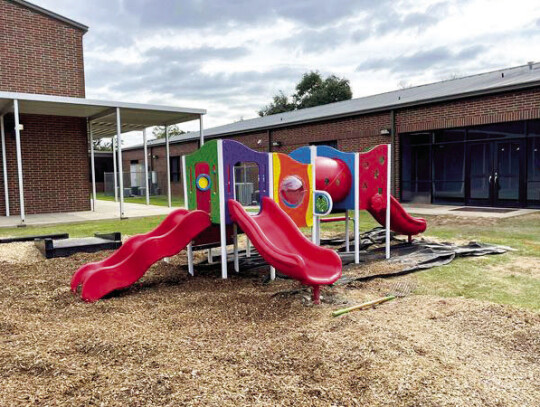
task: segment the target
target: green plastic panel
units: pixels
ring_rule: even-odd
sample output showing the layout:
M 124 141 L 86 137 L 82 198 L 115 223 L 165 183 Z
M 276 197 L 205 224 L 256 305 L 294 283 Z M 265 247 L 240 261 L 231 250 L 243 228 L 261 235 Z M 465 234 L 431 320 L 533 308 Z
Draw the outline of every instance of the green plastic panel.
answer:
M 193 210 L 197 209 L 197 199 L 196 176 L 195 168 L 197 163 L 204 162 L 208 163 L 210 168 L 211 188 L 211 210 L 210 215 L 212 223 L 216 224 L 220 223 L 219 192 L 218 153 L 217 155 L 218 144 L 218 140 L 211 140 L 204 144 L 202 148 L 185 157 L 186 167 L 186 176 L 188 199 L 188 209 Z

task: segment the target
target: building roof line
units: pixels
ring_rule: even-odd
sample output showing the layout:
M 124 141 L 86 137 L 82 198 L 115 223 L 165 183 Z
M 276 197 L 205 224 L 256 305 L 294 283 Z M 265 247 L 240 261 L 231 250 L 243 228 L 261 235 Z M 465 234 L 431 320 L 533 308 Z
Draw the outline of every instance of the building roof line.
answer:
M 83 31 L 85 33 L 88 31 L 89 27 L 83 24 L 54 12 L 24 0 L 9 0 L 12 2 L 19 5 L 35 11 L 39 13 L 52 18 L 63 22 L 71 26 Z
M 412 88 L 397 90 L 335 103 L 268 116 L 250 119 L 205 129 L 205 137 L 209 138 L 249 133 L 330 120 L 364 114 L 370 114 L 419 106 L 480 96 L 527 89 L 540 86 L 540 64 L 534 64 L 507 68 L 445 81 L 422 85 Z M 197 132 L 191 132 L 180 136 L 172 137 L 170 143 L 181 143 L 200 138 Z M 160 139 L 150 141 L 148 145 L 159 146 L 164 142 Z M 481 82 L 470 86 L 459 86 L 466 81 Z M 449 86 L 453 89 L 438 89 L 442 86 Z M 141 146 L 130 146 L 125 149 L 135 149 Z M 407 97 L 409 93 L 417 94 L 412 97 Z M 524 75 L 530 71 L 532 76 Z M 503 73 L 508 73 L 507 78 Z M 420 87 L 422 92 L 417 92 Z M 496 78 L 502 80 L 502 84 Z M 312 114 L 317 111 L 321 113 Z

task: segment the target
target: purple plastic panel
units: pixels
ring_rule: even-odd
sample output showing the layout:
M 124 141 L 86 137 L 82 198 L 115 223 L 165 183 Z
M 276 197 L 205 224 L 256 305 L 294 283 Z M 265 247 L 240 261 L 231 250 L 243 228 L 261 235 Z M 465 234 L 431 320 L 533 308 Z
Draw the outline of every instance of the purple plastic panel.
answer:
M 258 165 L 259 173 L 259 183 L 258 188 L 260 192 L 260 199 L 265 196 L 269 196 L 268 157 L 268 153 L 257 152 L 249 148 L 238 142 L 231 140 L 223 140 L 223 160 L 224 166 L 225 204 L 226 212 L 225 216 L 227 225 L 232 222 L 229 215 L 228 204 L 229 199 L 234 199 L 234 166 L 240 162 L 252 162 Z

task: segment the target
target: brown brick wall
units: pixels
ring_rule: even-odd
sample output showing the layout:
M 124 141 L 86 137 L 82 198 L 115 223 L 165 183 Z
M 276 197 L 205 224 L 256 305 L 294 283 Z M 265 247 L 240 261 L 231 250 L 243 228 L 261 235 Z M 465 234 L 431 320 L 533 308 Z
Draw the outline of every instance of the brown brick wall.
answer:
M 84 32 L 63 22 L 24 7 L 7 0 L 0 0 L 0 91 L 4 91 L 77 97 L 85 97 L 83 50 L 83 38 Z
M 396 122 L 398 133 L 478 125 L 540 118 L 540 87 L 529 90 L 503 93 L 495 95 L 479 97 L 399 110 L 396 115 Z
M 540 118 L 540 88 L 472 98 L 396 110 L 396 124 L 397 134 L 414 131 L 420 131 L 492 123 Z M 380 131 L 391 127 L 391 113 L 387 111 L 381 113 L 352 116 L 344 118 L 273 129 L 233 136 L 228 138 L 239 141 L 251 148 L 262 151 L 269 151 L 269 145 L 272 140 L 282 142 L 282 147 L 272 147 L 273 152 L 289 153 L 295 149 L 313 142 L 337 140 L 338 148 L 343 151 L 360 151 L 378 144 L 385 144 L 391 141 L 390 136 L 381 136 Z M 394 167 L 396 196 L 400 196 L 399 186 L 400 174 L 400 149 L 399 142 L 393 146 Z M 188 153 L 196 149 L 196 142 L 188 145 L 171 145 L 171 156 Z M 125 159 L 142 156 L 136 149 L 125 153 Z M 153 150 L 164 156 L 165 152 L 164 147 L 157 147 Z M 181 194 L 181 184 L 177 188 Z
M 23 162 L 23 171 L 25 206 L 26 214 L 78 211 L 90 210 L 90 189 L 88 183 L 88 150 L 85 120 L 76 118 L 29 115 L 22 115 L 21 119 L 24 129 L 21 133 L 21 146 Z M 13 128 L 6 128 L 6 148 L 10 205 L 11 215 L 20 214 L 15 137 Z M 3 173 L 0 172 L 0 215 L 5 215 L 4 184 Z

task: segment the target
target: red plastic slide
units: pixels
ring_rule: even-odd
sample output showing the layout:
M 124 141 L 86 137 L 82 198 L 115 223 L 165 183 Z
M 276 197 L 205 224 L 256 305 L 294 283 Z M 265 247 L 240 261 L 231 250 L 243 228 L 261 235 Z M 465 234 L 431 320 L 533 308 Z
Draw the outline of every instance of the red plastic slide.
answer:
M 427 225 L 425 219 L 412 217 L 395 198 L 391 195 L 390 214 L 390 229 L 396 233 L 406 235 L 410 237 L 425 232 Z M 381 195 L 375 195 L 370 201 L 370 207 L 368 210 L 373 217 L 384 227 L 386 224 L 386 205 Z
M 105 260 L 84 265 L 73 275 L 71 283 L 71 291 L 76 292 L 78 286 L 82 285 L 81 295 L 83 300 L 90 302 L 96 301 L 112 291 L 130 286 L 142 277 L 152 264 L 159 260 L 176 254 L 188 245 L 190 241 L 211 225 L 209 214 L 199 210 L 191 211 L 180 209 L 169 214 L 157 228 L 145 234 L 134 236 L 126 241 L 122 247 Z
M 334 283 L 342 274 L 342 264 L 339 255 L 332 250 L 315 245 L 303 235 L 291 218 L 269 197 L 263 197 L 262 202 L 262 211 L 257 215 L 252 216 L 245 211 L 240 203 L 234 200 L 229 200 L 228 205 L 231 217 L 249 238 L 262 257 L 279 271 L 299 281 L 303 284 L 314 286 L 314 300 L 318 300 L 318 286 Z

